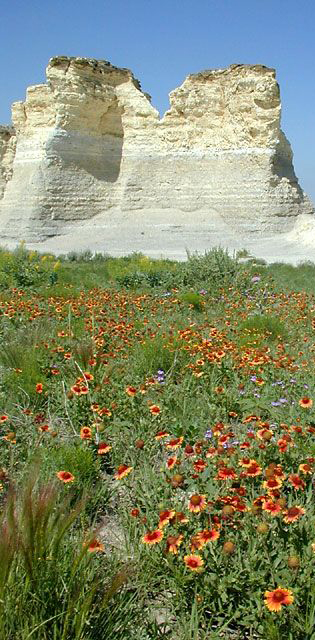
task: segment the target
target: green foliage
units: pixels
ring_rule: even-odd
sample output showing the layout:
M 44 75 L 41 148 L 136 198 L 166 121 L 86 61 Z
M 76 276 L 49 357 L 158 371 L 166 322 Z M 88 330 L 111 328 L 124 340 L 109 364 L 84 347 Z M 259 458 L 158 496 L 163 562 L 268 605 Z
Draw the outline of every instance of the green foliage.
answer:
M 273 342 L 277 340 L 286 340 L 288 333 L 284 324 L 278 317 L 267 315 L 256 314 L 249 317 L 239 325 L 240 336 L 239 341 L 240 344 L 262 344 L 265 340 L 268 344 L 269 341 Z
M 268 272 L 271 273 L 277 284 L 278 289 L 288 292 L 291 291 L 302 291 L 315 294 L 315 262 L 303 262 L 295 266 L 282 263 L 275 263 L 267 267 Z
M 236 258 L 230 256 L 227 251 L 221 248 L 215 248 L 210 250 L 203 255 L 188 253 L 188 258 L 186 262 L 181 263 L 181 273 L 183 284 L 190 286 L 196 286 L 197 282 L 208 286 L 212 286 L 215 290 L 221 287 L 228 286 L 233 283 L 233 280 L 239 268 Z
M 43 377 L 44 364 L 41 351 L 39 347 L 40 343 L 49 331 L 50 324 L 48 319 L 41 322 L 35 321 L 32 327 L 26 327 L 20 322 L 14 331 L 9 331 L 7 327 L 4 333 L 4 343 L 0 352 L 0 368 L 2 371 L 1 382 L 7 392 L 14 387 L 16 399 L 24 402 L 27 397 L 34 400 L 36 396 L 36 384 L 42 381 Z
M 203 298 L 200 294 L 192 292 L 186 292 L 188 293 L 181 294 L 180 299 L 185 303 L 192 307 L 194 310 L 198 311 L 202 311 L 203 309 L 204 303 Z
M 92 450 L 85 445 L 85 443 L 79 442 L 76 444 L 63 444 L 50 449 L 45 460 L 45 469 L 47 474 L 52 476 L 58 471 L 65 469 L 73 474 L 76 479 L 76 486 L 80 486 L 80 493 L 84 490 L 88 491 L 91 488 L 99 481 L 99 469 Z
M 97 455 L 95 447 L 91 448 L 88 443 L 78 441 L 77 444 L 66 443 L 64 444 L 57 444 L 46 450 L 43 460 L 43 478 L 48 482 L 50 478 L 55 476 L 56 472 L 66 470 L 73 474 L 75 481 L 72 488 L 74 499 L 78 499 L 84 493 L 88 498 L 84 507 L 84 515 L 94 520 L 98 514 L 104 512 L 108 507 L 110 496 L 110 491 L 108 481 L 101 470 L 101 462 Z
M 45 283 L 52 285 L 56 283 L 58 279 L 57 271 L 59 264 L 53 256 L 49 255 L 41 255 L 34 251 L 28 251 L 25 247 L 24 243 L 20 243 L 13 253 L 1 249 L 0 254 L 0 289 L 6 289 L 9 287 L 18 287 L 22 288 L 37 287 Z
M 246 637 L 256 640 L 314 640 L 315 594 L 312 580 L 315 558 L 313 483 L 315 448 L 314 301 L 311 292 L 314 266 L 309 264 L 296 268 L 283 265 L 268 266 L 242 252 L 235 259 L 219 248 L 181 263 L 147 258 L 139 253 L 120 259 L 90 252 L 61 257 L 57 284 L 49 278 L 21 287 L 6 271 L 7 288 L 1 295 L 0 478 L 2 516 L 0 538 L 0 640 L 33 640 L 155 640 L 169 637 L 178 640 L 242 640 Z M 267 611 L 263 594 L 279 585 L 292 590 L 295 601 L 277 614 Z M 274 516 L 254 501 L 267 494 L 266 480 L 276 464 L 284 470 L 279 488 L 269 496 L 282 510 Z M 105 554 L 89 554 L 83 544 L 90 533 L 104 538 Z M 219 540 L 211 540 L 202 548 L 194 548 L 194 537 L 199 530 L 218 530 Z M 199 573 L 186 568 L 184 558 L 193 551 L 202 556 L 205 569 Z M 159 530 L 159 516 L 165 510 L 184 512 L 187 522 L 172 519 Z M 206 497 L 205 508 L 198 514 L 188 510 L 189 498 L 196 494 Z M 299 504 L 306 511 L 295 522 L 285 522 L 286 508 Z M 158 530 L 164 534 L 160 544 L 143 545 L 143 534 Z M 168 537 L 179 534 L 183 536 L 177 555 L 167 552 Z M 41 466 L 28 475 L 24 469 L 36 451 L 41 453 Z M 22 256 L 26 265 L 54 264 L 52 258 Z M 64 485 L 55 474 L 64 470 L 74 474 L 73 482 Z M 247 475 L 248 459 L 257 461 L 257 475 Z M 298 490 L 292 485 L 292 474 L 299 475 L 305 484 Z M 17 257 L 0 251 L 0 265 Z M 298 568 L 288 566 L 288 555 L 298 557 Z M 225 541 L 236 544 L 231 555 L 224 552 Z M 219 473 L 227 469 L 237 477 L 222 478 Z M 257 525 L 267 525 L 265 533 L 258 532 Z M 43 391 L 36 392 L 36 382 L 43 383 Z M 127 467 L 127 475 L 120 477 L 118 471 Z
M 100 563 L 88 549 L 89 541 L 93 539 L 93 534 L 86 534 L 85 539 L 75 526 L 83 507 L 83 501 L 78 501 L 70 507 L 71 494 L 66 491 L 60 491 L 51 483 L 44 485 L 38 484 L 38 464 L 30 470 L 22 489 L 10 490 L 0 523 L 0 637 L 9 640 L 33 638 L 37 640 L 50 640 L 55 637 L 61 640 L 74 640 L 93 638 L 100 619 L 110 600 L 127 579 L 126 573 L 119 578 L 111 573 L 108 562 Z
M 185 352 L 182 348 L 181 340 L 174 339 L 171 340 L 157 334 L 154 338 L 146 340 L 143 344 L 137 344 L 130 355 L 129 364 L 129 373 L 130 379 L 144 379 L 152 375 L 156 375 L 159 369 L 164 371 L 169 375 L 170 373 L 174 374 L 174 370 L 178 371 L 183 365 L 187 359 Z

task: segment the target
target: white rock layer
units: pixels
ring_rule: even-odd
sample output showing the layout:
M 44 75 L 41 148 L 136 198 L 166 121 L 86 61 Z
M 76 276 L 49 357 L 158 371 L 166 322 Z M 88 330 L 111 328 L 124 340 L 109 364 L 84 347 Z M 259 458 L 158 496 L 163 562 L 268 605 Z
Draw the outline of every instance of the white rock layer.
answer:
M 15 153 L 16 139 L 13 127 L 4 126 L 0 126 L 0 200 L 3 194 L 7 183 L 10 179 L 12 175 L 14 155 Z
M 313 214 L 313 206 L 299 185 L 293 169 L 291 148 L 280 128 L 280 98 L 274 70 L 258 65 L 233 65 L 226 70 L 206 71 L 188 76 L 182 86 L 170 93 L 170 108 L 162 119 L 130 71 L 113 67 L 109 62 L 90 59 L 58 57 L 50 60 L 47 70 L 47 84 L 29 87 L 25 101 L 13 104 L 12 116 L 15 133 L 0 127 L 0 203 L 1 239 L 23 239 L 36 242 L 55 235 L 73 233 L 81 228 L 84 233 L 115 223 L 121 224 L 131 235 L 135 232 L 133 220 L 138 226 L 158 225 L 161 218 L 186 229 L 192 226 L 211 229 L 221 224 L 234 233 L 273 233 L 290 231 L 299 214 Z M 90 226 L 82 221 L 93 219 Z

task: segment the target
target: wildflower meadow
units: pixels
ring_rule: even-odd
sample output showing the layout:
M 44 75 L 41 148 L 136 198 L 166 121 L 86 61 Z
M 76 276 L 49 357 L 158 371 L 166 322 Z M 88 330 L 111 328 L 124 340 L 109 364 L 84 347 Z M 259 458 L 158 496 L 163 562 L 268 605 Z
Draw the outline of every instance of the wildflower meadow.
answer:
M 315 640 L 315 506 L 314 502 L 315 454 L 315 265 L 267 265 L 243 252 L 231 257 L 219 247 L 202 256 L 188 254 L 186 262 L 151 260 L 140 254 L 115 259 L 99 254 L 42 255 L 27 251 L 22 244 L 15 252 L 0 250 L 0 439 L 0 640 L 219 640 Z

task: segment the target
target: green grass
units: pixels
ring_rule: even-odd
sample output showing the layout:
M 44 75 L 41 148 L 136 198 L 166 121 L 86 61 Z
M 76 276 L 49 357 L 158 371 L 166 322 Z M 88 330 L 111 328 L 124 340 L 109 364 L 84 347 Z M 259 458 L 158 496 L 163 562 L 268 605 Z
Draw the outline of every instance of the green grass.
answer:
M 241 323 L 240 322 L 239 329 L 240 335 L 239 340 L 239 344 L 248 345 L 252 344 L 261 345 L 264 343 L 279 341 L 284 341 L 288 337 L 288 333 L 284 323 L 275 316 L 256 314 L 251 316 Z
M 300 291 L 315 295 L 315 263 L 306 262 L 296 266 L 288 265 L 290 264 L 275 263 L 267 267 L 267 271 L 271 274 L 276 284 L 278 290 L 282 290 L 287 292 L 292 291 Z
M 315 598 L 313 579 L 315 556 L 313 481 L 315 469 L 315 343 L 313 266 L 265 265 L 244 254 L 234 257 L 219 248 L 202 255 L 188 255 L 185 263 L 151 260 L 139 254 L 117 259 L 85 252 L 56 258 L 27 252 L 23 246 L 12 254 L 0 250 L 0 333 L 3 345 L 0 354 L 0 516 L 1 520 L 0 569 L 0 640 L 126 640 L 208 640 L 265 639 L 314 640 Z M 278 614 L 268 611 L 263 593 L 280 585 L 292 591 L 295 600 Z M 270 477 L 277 487 L 269 497 L 280 511 L 272 517 L 261 498 L 270 488 L 265 484 Z M 197 573 L 185 565 L 185 557 L 193 553 L 202 558 L 204 570 Z M 104 545 L 103 552 L 88 553 L 83 542 L 91 535 Z M 206 496 L 205 505 L 198 514 L 188 508 L 192 495 Z M 163 532 L 160 543 L 145 545 L 142 537 L 151 531 Z M 214 531 L 214 538 L 200 549 L 196 533 Z M 285 520 L 289 508 L 297 505 L 304 510 L 291 524 Z M 172 517 L 159 528 L 164 511 L 183 513 L 185 521 Z M 64 484 L 56 474 L 63 470 L 73 475 L 71 482 Z M 171 553 L 169 545 L 178 539 L 178 553 Z M 289 566 L 293 556 L 297 566 Z

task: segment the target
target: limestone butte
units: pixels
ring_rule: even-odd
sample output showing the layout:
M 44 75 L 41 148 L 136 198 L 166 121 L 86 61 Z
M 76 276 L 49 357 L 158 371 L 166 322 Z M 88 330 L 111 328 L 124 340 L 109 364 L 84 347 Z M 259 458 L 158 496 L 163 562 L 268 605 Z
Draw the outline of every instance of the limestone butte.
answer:
M 13 128 L 0 127 L 0 239 L 23 239 L 34 242 L 80 229 L 83 221 L 97 219 L 99 228 L 119 219 L 133 234 L 133 217 L 144 220 L 147 226 L 157 224 L 161 211 L 164 220 L 176 218 L 178 224 L 215 226 L 219 222 L 238 233 L 270 234 L 290 231 L 299 214 L 313 214 L 313 206 L 299 185 L 293 169 L 291 148 L 280 127 L 281 103 L 274 70 L 260 65 L 233 65 L 223 70 L 211 70 L 189 75 L 181 86 L 170 93 L 170 108 L 161 119 L 130 70 L 113 66 L 107 61 L 82 58 L 53 57 L 47 68 L 47 83 L 28 88 L 25 102 L 14 103 L 12 107 Z

